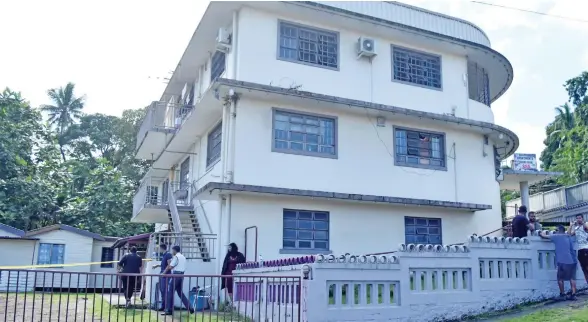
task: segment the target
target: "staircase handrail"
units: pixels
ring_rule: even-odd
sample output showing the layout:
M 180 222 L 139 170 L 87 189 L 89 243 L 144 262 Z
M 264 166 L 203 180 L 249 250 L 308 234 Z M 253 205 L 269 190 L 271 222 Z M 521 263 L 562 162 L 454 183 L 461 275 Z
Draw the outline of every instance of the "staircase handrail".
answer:
M 198 200 L 199 206 L 202 211 L 208 230 L 209 234 L 213 232 L 210 222 L 205 209 L 201 200 L 199 198 Z M 199 180 L 203 177 L 193 181 L 191 186 L 192 194 L 190 197 L 193 200 L 195 197 L 195 193 L 197 190 L 197 186 L 198 180 Z M 196 212 L 196 216 L 198 214 L 197 210 Z
M 204 209 L 202 201 L 199 199 L 198 198 L 199 205 L 202 210 L 203 215 L 208 229 L 208 232 L 211 233 L 213 232 L 211 226 L 210 222 L 207 215 L 206 210 Z
M 174 194 L 174 189 L 168 189 L 168 206 L 170 211 L 175 232 L 182 232 L 182 227 L 177 207 L 176 200 Z

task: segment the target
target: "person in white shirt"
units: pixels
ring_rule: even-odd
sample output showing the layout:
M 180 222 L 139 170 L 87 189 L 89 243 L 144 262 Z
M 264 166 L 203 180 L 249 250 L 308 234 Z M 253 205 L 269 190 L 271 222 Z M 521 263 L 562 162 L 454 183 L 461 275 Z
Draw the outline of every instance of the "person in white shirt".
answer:
M 576 241 L 578 250 L 577 253 L 577 257 L 584 275 L 588 284 L 588 224 L 584 222 L 584 218 L 582 214 L 576 216 L 576 222 L 570 222 L 570 225 L 568 229 L 568 234 L 576 237 Z
M 172 247 L 172 254 L 173 256 L 167 267 L 162 274 L 166 274 L 171 271 L 172 276 L 169 280 L 169 284 L 166 302 L 165 300 L 166 309 L 163 315 L 173 315 L 174 303 L 174 293 L 176 293 L 181 299 L 184 306 L 192 313 L 194 313 L 193 307 L 191 308 L 188 300 L 183 291 L 183 276 L 186 269 L 187 259 L 180 252 L 180 247 L 176 245 Z

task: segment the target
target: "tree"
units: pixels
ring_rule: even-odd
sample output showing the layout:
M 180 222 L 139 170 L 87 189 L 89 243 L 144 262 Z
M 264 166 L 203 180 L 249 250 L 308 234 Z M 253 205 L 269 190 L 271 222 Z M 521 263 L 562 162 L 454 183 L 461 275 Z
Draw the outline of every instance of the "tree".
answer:
M 134 158 L 137 131 L 145 114 L 144 109 L 124 111 L 122 117 L 99 114 L 83 114 L 83 97 L 75 98 L 73 84 L 69 83 L 64 88 L 48 90 L 54 105 L 44 105 L 39 109 L 32 108 L 19 93 L 7 89 L 0 94 L 0 222 L 22 229 L 28 230 L 59 223 L 70 225 L 104 235 L 119 236 L 152 231 L 152 225 L 130 223 L 132 212 L 132 199 L 147 166 L 141 161 Z M 43 122 L 42 112 L 48 112 L 48 122 Z
M 14 92 L 7 88 L 0 94 L 0 222 L 7 223 L 18 227 L 29 228 L 55 214 L 56 208 L 54 197 L 53 186 L 39 170 L 39 165 L 51 163 L 51 142 L 46 141 L 51 137 L 47 129 L 42 126 L 40 113 L 32 108 L 21 97 L 20 93 Z
M 46 93 L 53 102 L 53 105 L 42 105 L 40 109 L 48 113 L 49 120 L 49 124 L 53 126 L 57 129 L 57 135 L 60 152 L 64 162 L 66 159 L 64 147 L 67 143 L 65 134 L 70 126 L 81 117 L 85 98 L 83 97 L 76 97 L 74 94 L 75 84 L 70 82 L 65 87 L 61 87 L 58 89 L 51 89 Z

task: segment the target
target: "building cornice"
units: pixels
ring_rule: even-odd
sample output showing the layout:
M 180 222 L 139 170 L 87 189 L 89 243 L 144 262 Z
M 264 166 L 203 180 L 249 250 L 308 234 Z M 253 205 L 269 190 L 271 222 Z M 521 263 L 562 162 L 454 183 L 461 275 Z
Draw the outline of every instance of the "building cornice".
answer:
M 513 154 L 519 146 L 519 138 L 515 133 L 508 129 L 495 124 L 443 114 L 415 110 L 394 106 L 369 102 L 316 93 L 249 82 L 239 81 L 221 78 L 216 81 L 212 88 L 218 91 L 227 91 L 231 88 L 236 89 L 242 89 L 252 91 L 259 91 L 279 95 L 283 95 L 325 102 L 342 106 L 364 108 L 396 114 L 405 115 L 411 117 L 430 120 L 464 126 L 475 127 L 497 133 L 503 135 L 503 140 L 510 143 L 504 149 L 504 153 L 500 155 L 503 160 Z
M 322 191 L 274 187 L 215 182 L 209 182 L 194 193 L 193 198 L 203 197 L 207 194 L 220 193 L 251 193 L 258 194 L 277 195 L 335 200 L 396 205 L 411 206 L 420 206 L 452 209 L 472 212 L 492 209 L 492 205 L 446 201 L 423 199 L 408 198 L 359 194 L 343 193 L 328 191 Z

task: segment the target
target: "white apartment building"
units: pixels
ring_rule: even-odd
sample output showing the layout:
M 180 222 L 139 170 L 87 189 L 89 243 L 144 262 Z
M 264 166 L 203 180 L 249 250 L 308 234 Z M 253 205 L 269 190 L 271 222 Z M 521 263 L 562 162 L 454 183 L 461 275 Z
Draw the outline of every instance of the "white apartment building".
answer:
M 371 253 L 395 250 L 400 243 L 447 244 L 462 242 L 469 233 L 483 234 L 502 227 L 499 182 L 506 175 L 500 171 L 500 161 L 513 154 L 520 143 L 515 133 L 495 124 L 491 104 L 507 91 L 513 80 L 513 69 L 507 58 L 491 48 L 490 41 L 481 28 L 463 20 L 395 2 L 211 2 L 161 98 L 152 104 L 137 136 L 137 158 L 154 161 L 135 197 L 133 222 L 159 223 L 158 230 L 171 229 L 167 236 L 194 235 L 182 242 L 196 244 L 193 259 L 203 259 L 211 265 L 197 265 L 200 273 L 219 273 L 226 246 L 234 241 L 252 262 L 262 254 L 264 260 L 320 253 Z M 510 177 L 511 183 L 522 178 Z

